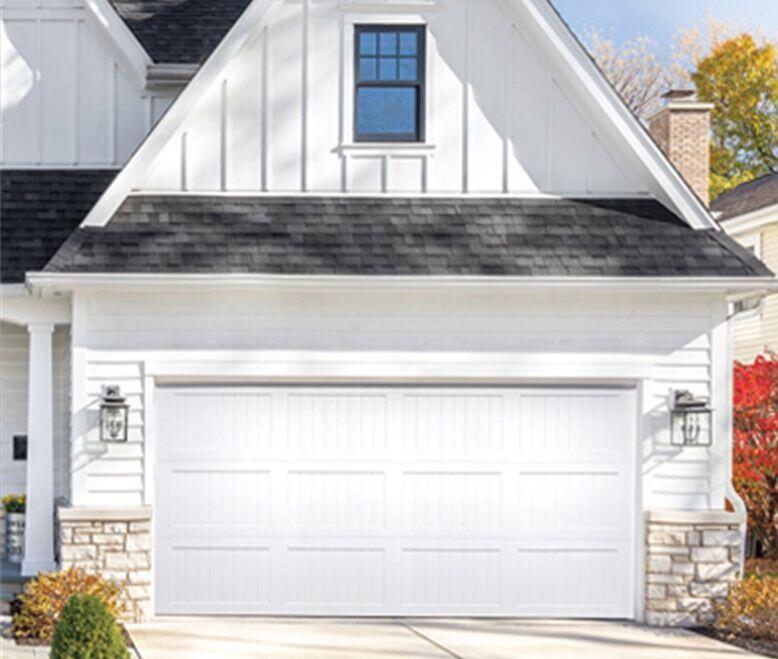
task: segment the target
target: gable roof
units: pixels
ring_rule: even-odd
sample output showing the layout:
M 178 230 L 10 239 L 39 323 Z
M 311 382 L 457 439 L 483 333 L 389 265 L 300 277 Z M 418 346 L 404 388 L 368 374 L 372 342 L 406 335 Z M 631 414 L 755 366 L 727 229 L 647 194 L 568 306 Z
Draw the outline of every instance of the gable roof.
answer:
M 774 172 L 743 184 L 716 199 L 711 205 L 711 209 L 721 214 L 720 220 L 724 221 L 754 212 L 773 205 L 778 205 L 778 172 Z
M 213 51 L 247 7 L 252 0 L 110 0 L 111 4 L 155 63 L 196 64 L 203 62 Z
M 91 273 L 334 275 L 592 277 L 763 277 L 772 274 L 760 261 L 719 230 L 694 230 L 655 200 L 562 200 L 501 198 L 479 199 L 472 198 L 242 197 L 187 195 L 132 195 L 107 226 L 79 228 L 46 267 L 44 272 Z
M 530 27 L 543 35 L 561 55 L 573 78 L 585 82 L 587 92 L 617 128 L 624 141 L 648 168 L 664 201 L 678 212 L 679 216 L 696 229 L 719 228 L 708 211 L 683 178 L 667 159 L 645 129 L 627 107 L 548 0 L 504 0 L 525 13 L 521 17 L 532 23 Z M 146 174 L 153 161 L 179 129 L 198 102 L 249 38 L 274 2 L 270 0 L 253 0 L 237 22 L 153 129 L 113 183 L 84 220 L 84 226 L 100 226 L 109 221 L 127 196 Z
M 0 175 L 0 278 L 1 283 L 23 283 L 26 271 L 40 271 L 77 227 L 92 205 L 116 174 L 116 170 L 72 170 L 1 170 Z

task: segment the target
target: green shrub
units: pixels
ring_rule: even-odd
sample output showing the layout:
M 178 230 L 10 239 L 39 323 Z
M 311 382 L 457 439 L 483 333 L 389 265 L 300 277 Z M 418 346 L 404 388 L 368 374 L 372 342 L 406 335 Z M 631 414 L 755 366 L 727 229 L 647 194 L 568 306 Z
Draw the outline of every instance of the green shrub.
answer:
M 101 600 L 93 595 L 74 595 L 68 601 L 64 608 L 55 632 L 51 652 L 51 659 L 126 659 L 129 655 L 115 619 Z
M 31 638 L 46 642 L 51 641 L 63 609 L 71 596 L 79 594 L 94 595 L 104 602 L 112 616 L 118 616 L 122 611 L 120 600 L 122 589 L 118 584 L 104 579 L 99 575 L 88 573 L 79 569 L 71 568 L 62 572 L 40 573 L 26 585 L 24 593 L 19 597 L 19 605 L 12 618 L 12 633 L 17 638 Z

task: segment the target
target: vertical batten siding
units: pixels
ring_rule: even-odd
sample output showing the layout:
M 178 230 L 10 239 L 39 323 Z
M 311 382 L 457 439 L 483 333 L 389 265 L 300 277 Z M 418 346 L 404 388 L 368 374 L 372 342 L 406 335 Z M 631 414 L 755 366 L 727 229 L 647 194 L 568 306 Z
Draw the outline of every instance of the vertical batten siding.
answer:
M 146 368 L 160 362 L 192 372 L 215 360 L 224 365 L 221 378 L 250 377 L 250 373 L 284 372 L 310 362 L 311 374 L 321 373 L 321 359 L 348 372 L 364 374 L 375 363 L 376 372 L 412 381 L 441 372 L 494 373 L 520 379 L 524 367 L 544 370 L 550 379 L 564 380 L 571 372 L 565 366 L 567 354 L 571 364 L 602 363 L 604 368 L 649 368 L 651 376 L 643 386 L 642 443 L 643 498 L 645 507 L 703 509 L 722 505 L 713 482 L 714 449 L 675 449 L 669 445 L 668 403 L 673 389 L 689 389 L 702 396 L 712 395 L 712 367 L 727 356 L 715 353 L 713 309 L 726 304 L 692 297 L 596 295 L 440 292 L 371 293 L 341 291 L 312 293 L 232 292 L 165 295 L 126 292 L 119 295 L 77 294 L 74 306 L 74 329 L 83 348 L 81 371 L 85 386 L 73 409 L 86 409 L 86 458 L 76 479 L 81 503 L 110 502 L 128 504 L 143 504 L 146 424 L 147 385 L 154 386 Z M 129 442 L 125 445 L 101 445 L 96 440 L 96 413 L 101 387 L 108 384 L 120 384 L 131 406 Z
M 26 328 L 6 323 L 0 323 L 0 496 L 10 493 L 24 493 L 26 480 L 26 462 L 13 460 L 13 436 L 27 434 L 28 369 L 29 363 L 28 333 Z M 67 328 L 58 328 L 53 335 L 54 423 L 54 475 L 55 495 L 65 497 L 69 495 L 67 467 L 70 417 L 68 375 L 67 369 L 69 349 L 69 336 Z
M 147 102 L 150 97 L 153 105 L 152 121 L 156 121 L 174 98 L 170 93 L 148 95 L 122 66 L 103 35 L 97 34 L 84 7 L 80 3 L 44 1 L 38 3 L 7 1 L 0 3 L 0 24 L 2 55 L 3 104 L 0 110 L 0 165 L 7 167 L 107 167 L 122 165 L 149 131 Z
M 654 191 L 655 182 L 581 87 L 561 65 L 558 54 L 533 34 L 526 17 L 499 0 L 445 0 L 437 11 L 355 12 L 331 2 L 286 1 L 273 6 L 244 46 L 226 66 L 167 147 L 158 156 L 138 190 L 180 191 L 184 179 L 190 191 L 265 191 L 281 193 L 324 192 L 473 193 L 642 194 Z M 425 23 L 427 27 L 425 146 L 353 145 L 354 81 L 353 34 L 356 23 Z M 182 162 L 177 147 L 185 131 L 188 145 Z

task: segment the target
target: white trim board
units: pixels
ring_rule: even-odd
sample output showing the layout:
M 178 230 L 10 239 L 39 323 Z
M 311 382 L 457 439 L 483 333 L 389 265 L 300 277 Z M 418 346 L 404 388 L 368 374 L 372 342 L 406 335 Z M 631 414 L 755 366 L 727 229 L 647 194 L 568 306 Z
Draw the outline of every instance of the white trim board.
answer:
M 532 20 L 537 31 L 545 36 L 561 54 L 573 77 L 581 80 L 593 100 L 617 128 L 625 141 L 645 164 L 668 199 L 683 218 L 695 229 L 721 229 L 706 208 L 609 84 L 561 18 L 546 0 L 506 0 L 515 10 L 523 10 L 523 16 Z M 254 0 L 160 121 L 83 221 L 82 226 L 104 226 L 145 174 L 153 161 L 181 126 L 198 101 L 242 47 L 252 36 L 257 26 L 276 3 L 271 0 Z
M 743 234 L 760 229 L 770 224 L 774 224 L 778 225 L 778 204 L 773 204 L 749 213 L 727 219 L 721 221 L 721 225 L 728 234 L 734 237 L 739 237 Z

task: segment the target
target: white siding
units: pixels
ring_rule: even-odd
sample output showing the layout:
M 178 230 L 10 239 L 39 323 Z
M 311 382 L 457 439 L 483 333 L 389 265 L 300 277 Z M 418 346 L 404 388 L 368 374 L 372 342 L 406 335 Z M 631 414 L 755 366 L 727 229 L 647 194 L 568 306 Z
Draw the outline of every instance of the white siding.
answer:
M 354 13 L 334 0 L 277 2 L 240 52 L 229 62 L 160 155 L 139 188 L 147 190 L 310 192 L 369 192 L 621 194 L 658 193 L 647 171 L 581 90 L 581 82 L 566 73 L 547 43 L 540 43 L 529 26 L 529 18 L 498 0 L 441 0 L 436 11 Z M 355 24 L 401 22 L 427 25 L 427 145 L 385 146 L 353 145 L 353 33 Z
M 106 36 L 97 33 L 87 10 L 79 3 L 44 0 L 39 2 L 0 0 L 0 133 L 0 167 L 111 167 L 123 164 L 172 100 L 171 94 L 150 96 L 128 71 Z
M 433 292 L 408 289 L 403 291 L 242 292 L 77 294 L 74 309 L 74 376 L 87 384 L 74 400 L 74 410 L 86 410 L 77 431 L 76 460 L 84 466 L 74 478 L 76 503 L 142 503 L 144 499 L 144 459 L 153 446 L 143 444 L 149 428 L 146 405 L 153 401 L 153 375 L 261 382 L 285 376 L 325 382 L 329 379 L 420 382 L 441 377 L 462 381 L 538 379 L 567 382 L 574 378 L 642 381 L 643 505 L 656 508 L 721 508 L 723 499 L 722 456 L 729 438 L 721 431 L 714 449 L 673 449 L 669 444 L 668 402 L 672 389 L 689 389 L 704 397 L 712 394 L 712 376 L 728 358 L 724 351 L 714 354 L 714 332 L 719 334 L 727 306 L 723 300 L 677 295 L 581 293 Z M 101 445 L 96 440 L 96 411 L 101 385 L 120 383 L 130 402 L 130 441 L 125 445 Z M 725 418 L 724 406 L 719 404 L 718 423 Z
M 27 329 L 3 322 L 0 326 L 0 496 L 11 493 L 24 493 L 26 480 L 26 461 L 13 461 L 13 435 L 27 435 L 27 375 L 29 354 Z M 68 365 L 70 348 L 68 328 L 58 328 L 53 336 L 54 421 L 55 496 L 68 498 L 69 494 L 68 462 L 70 427 L 69 400 L 69 372 Z

